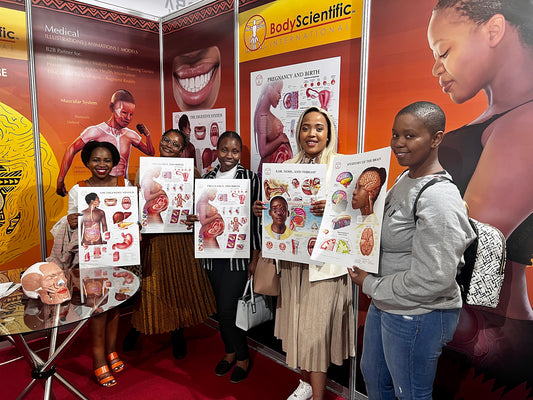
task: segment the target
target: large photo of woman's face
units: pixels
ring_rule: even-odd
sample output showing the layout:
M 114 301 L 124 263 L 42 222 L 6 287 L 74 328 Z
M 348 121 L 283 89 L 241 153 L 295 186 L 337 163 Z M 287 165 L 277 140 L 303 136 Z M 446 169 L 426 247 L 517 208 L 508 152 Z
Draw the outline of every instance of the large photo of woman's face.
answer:
M 173 61 L 172 72 L 172 80 L 173 94 L 178 107 L 183 111 L 209 109 L 213 107 L 218 96 L 221 82 L 221 55 L 218 46 L 211 46 L 206 48 L 196 50 L 176 56 Z
M 446 130 L 439 151 L 439 162 L 452 177 L 468 207 L 471 217 L 497 227 L 507 239 L 507 261 L 505 265 L 505 278 L 497 308 L 463 306 L 457 331 L 446 349 L 463 354 L 480 375 L 485 374 L 485 380 L 496 379 L 507 391 L 526 380 L 531 381 L 532 349 L 530 345 L 533 328 L 533 284 L 531 262 L 533 254 L 533 189 L 528 183 L 532 172 L 528 162 L 533 148 L 530 131 L 533 117 L 533 3 L 528 0 L 435 0 L 431 2 L 391 2 L 376 0 L 372 6 L 368 69 L 369 69 L 366 132 L 381 132 L 388 128 L 383 123 L 385 116 L 402 102 L 414 99 L 434 99 L 446 113 Z M 394 27 L 394 40 L 390 40 L 392 17 L 401 13 L 410 17 L 397 22 Z M 448 376 L 447 383 L 470 385 L 467 379 Z M 365 147 L 371 144 L 377 147 L 376 135 L 366 135 Z M 397 168 L 392 176 L 397 175 L 402 168 Z

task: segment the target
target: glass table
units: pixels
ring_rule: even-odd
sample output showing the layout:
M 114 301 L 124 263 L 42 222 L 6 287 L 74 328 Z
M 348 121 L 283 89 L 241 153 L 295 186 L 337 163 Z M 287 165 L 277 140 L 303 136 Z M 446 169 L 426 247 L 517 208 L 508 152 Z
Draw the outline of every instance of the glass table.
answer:
M 52 394 L 52 383 L 54 377 L 60 382 L 73 394 L 81 399 L 88 399 L 84 395 L 62 376 L 57 372 L 55 364 L 58 358 L 64 353 L 86 323 L 94 316 L 115 308 L 132 296 L 139 290 L 140 282 L 135 274 L 125 269 L 116 267 L 99 267 L 77 270 L 68 277 L 72 300 L 56 305 L 43 304 L 40 299 L 28 299 L 23 293 L 21 287 L 9 295 L 0 299 L 0 335 L 12 343 L 32 368 L 32 379 L 19 396 L 18 400 L 24 398 L 33 388 L 36 383 L 42 384 L 44 389 L 44 399 L 49 400 Z M 25 339 L 25 334 L 40 331 L 50 332 L 50 345 L 47 359 L 43 359 L 31 349 Z M 74 326 L 62 343 L 57 343 L 58 330 L 63 327 L 68 325 Z

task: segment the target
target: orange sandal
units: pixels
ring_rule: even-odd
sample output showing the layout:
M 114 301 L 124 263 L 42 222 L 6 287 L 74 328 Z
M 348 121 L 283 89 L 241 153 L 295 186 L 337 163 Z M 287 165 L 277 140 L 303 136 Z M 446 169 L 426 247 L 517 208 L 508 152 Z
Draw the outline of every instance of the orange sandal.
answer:
M 111 369 L 114 373 L 117 373 L 122 371 L 124 367 L 124 364 L 122 360 L 121 360 L 116 352 L 111 352 L 113 353 L 108 354 L 106 358 L 107 358 L 109 364 Z
M 94 373 L 96 377 L 97 383 L 104 387 L 110 387 L 116 385 L 117 382 L 111 374 L 109 369 L 107 365 L 98 368 L 94 370 Z M 101 377 L 106 374 L 110 374 L 109 375 L 105 377 Z

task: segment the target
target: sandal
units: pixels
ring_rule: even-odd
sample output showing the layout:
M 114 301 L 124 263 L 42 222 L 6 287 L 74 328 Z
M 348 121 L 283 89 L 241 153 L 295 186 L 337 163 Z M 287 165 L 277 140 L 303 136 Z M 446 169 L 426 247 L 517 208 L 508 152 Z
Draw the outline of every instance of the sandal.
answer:
M 117 382 L 111 374 L 109 369 L 107 365 L 98 368 L 94 370 L 94 373 L 96 377 L 97 383 L 104 387 L 110 387 L 116 385 Z M 108 374 L 109 375 L 105 377 L 101 377 L 106 374 Z
M 114 373 L 117 373 L 122 371 L 124 367 L 124 364 L 122 360 L 121 360 L 116 352 L 111 352 L 113 353 L 108 354 L 106 358 L 107 358 L 109 364 L 111 369 Z

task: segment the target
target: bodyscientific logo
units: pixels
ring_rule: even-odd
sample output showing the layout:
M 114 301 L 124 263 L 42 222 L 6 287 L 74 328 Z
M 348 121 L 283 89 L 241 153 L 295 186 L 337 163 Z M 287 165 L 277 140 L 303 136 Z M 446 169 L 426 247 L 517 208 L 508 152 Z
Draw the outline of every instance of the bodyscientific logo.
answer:
M 319 11 L 310 10 L 307 14 L 300 14 L 292 19 L 288 17 L 285 21 L 277 23 L 269 23 L 268 30 L 269 35 L 284 34 L 293 32 L 297 30 L 335 21 L 351 15 L 352 11 L 352 4 L 345 4 L 341 2 L 335 5 L 331 5 L 326 9 Z
M 292 0 L 278 0 L 240 14 L 240 47 L 239 58 L 241 62 L 250 60 L 341 41 L 361 37 L 361 21 L 363 0 L 346 0 L 342 1 L 334 0 L 307 0 L 303 2 L 296 2 Z
M 249 18 L 245 25 L 244 32 L 244 41 L 246 48 L 250 51 L 254 51 L 259 50 L 262 46 L 266 37 L 266 23 L 264 19 L 261 15 L 254 15 Z

